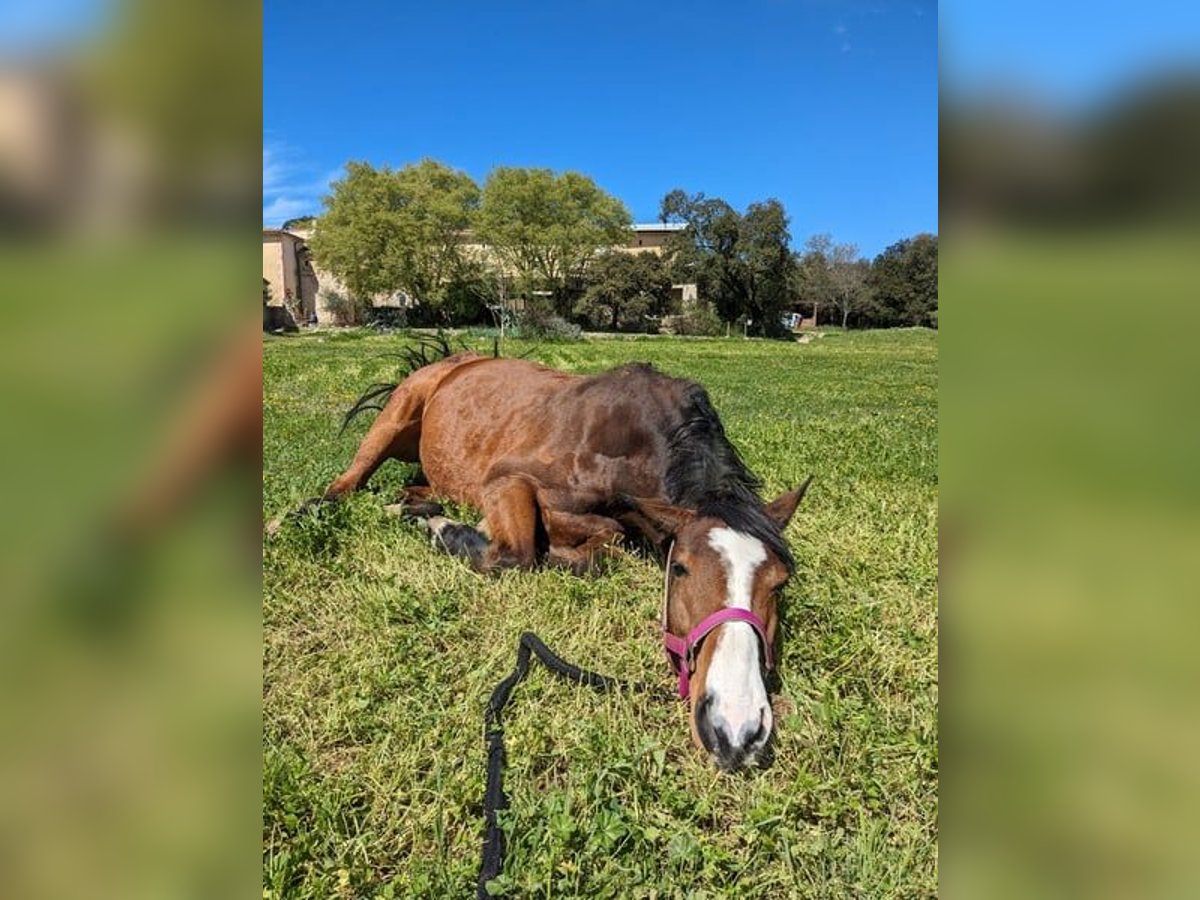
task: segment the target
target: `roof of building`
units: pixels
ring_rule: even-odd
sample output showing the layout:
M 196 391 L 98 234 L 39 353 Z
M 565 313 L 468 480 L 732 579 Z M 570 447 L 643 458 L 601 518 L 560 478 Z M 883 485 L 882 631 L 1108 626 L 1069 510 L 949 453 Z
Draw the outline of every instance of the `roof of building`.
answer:
M 639 223 L 632 226 L 635 233 L 670 232 L 676 232 L 687 228 L 685 223 Z M 301 241 L 306 240 L 307 234 L 298 234 L 288 230 L 273 228 L 262 228 L 263 238 L 279 238 L 286 237 Z
M 264 238 L 271 237 L 289 237 L 298 240 L 304 240 L 301 236 L 285 230 L 279 229 L 263 228 L 262 233 Z
M 663 231 L 680 231 L 687 227 L 685 223 L 639 223 L 633 225 L 634 230 L 638 232 Z

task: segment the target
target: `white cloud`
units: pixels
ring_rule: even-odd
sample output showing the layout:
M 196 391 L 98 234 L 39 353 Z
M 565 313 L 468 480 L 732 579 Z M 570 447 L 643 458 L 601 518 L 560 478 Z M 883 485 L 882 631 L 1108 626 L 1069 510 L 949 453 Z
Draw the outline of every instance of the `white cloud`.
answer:
M 263 213 L 263 225 L 267 227 L 278 227 L 285 221 L 289 219 L 318 212 L 310 199 L 295 197 L 280 196 L 268 203 L 264 202 Z
M 321 198 L 328 192 L 330 182 L 341 175 L 341 167 L 321 175 L 315 174 L 316 167 L 305 159 L 299 151 L 282 142 L 269 140 L 264 135 L 262 180 L 263 190 L 263 207 L 262 222 L 265 227 L 277 227 L 287 219 L 321 212 Z

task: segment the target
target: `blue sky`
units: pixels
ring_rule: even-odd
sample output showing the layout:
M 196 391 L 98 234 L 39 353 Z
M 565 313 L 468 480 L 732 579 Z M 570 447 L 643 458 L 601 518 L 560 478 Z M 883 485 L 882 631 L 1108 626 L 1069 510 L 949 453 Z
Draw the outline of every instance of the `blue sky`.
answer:
M 1060 109 L 1078 108 L 1101 102 L 1130 83 L 1166 71 L 1188 70 L 1195 74 L 1200 56 L 1200 4 L 1192 0 L 1172 0 L 1144 3 L 1113 0 L 1050 2 L 1043 0 L 1007 0 L 1003 3 L 976 2 L 945 2 L 941 7 L 943 83 L 957 94 L 969 96 L 1005 88 Z
M 676 186 L 724 198 L 739 208 L 770 196 L 782 200 L 792 219 L 793 244 L 824 231 L 872 256 L 899 238 L 937 228 L 937 4 L 880 0 L 746 0 L 742 2 L 475 3 L 266 2 L 264 8 L 264 223 L 320 210 L 319 198 L 346 160 L 398 166 L 429 156 L 464 170 L 481 182 L 495 165 L 543 166 L 584 172 L 627 204 L 636 221 L 654 221 L 662 195 Z

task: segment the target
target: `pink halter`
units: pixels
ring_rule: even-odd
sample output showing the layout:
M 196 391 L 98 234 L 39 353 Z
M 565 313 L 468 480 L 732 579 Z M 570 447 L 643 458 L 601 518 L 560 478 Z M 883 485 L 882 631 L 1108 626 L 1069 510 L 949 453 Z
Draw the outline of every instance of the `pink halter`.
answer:
M 671 562 L 674 546 L 673 541 L 668 551 L 665 569 L 661 624 L 664 647 L 669 661 L 678 675 L 679 683 L 678 692 L 681 699 L 687 699 L 690 691 L 690 675 L 694 668 L 694 652 L 709 633 L 721 624 L 732 621 L 742 621 L 751 625 L 758 636 L 763 649 L 768 671 L 773 668 L 773 655 L 764 624 L 760 618 L 751 611 L 738 608 L 724 608 L 706 617 L 683 638 L 670 633 L 667 624 L 667 611 Z

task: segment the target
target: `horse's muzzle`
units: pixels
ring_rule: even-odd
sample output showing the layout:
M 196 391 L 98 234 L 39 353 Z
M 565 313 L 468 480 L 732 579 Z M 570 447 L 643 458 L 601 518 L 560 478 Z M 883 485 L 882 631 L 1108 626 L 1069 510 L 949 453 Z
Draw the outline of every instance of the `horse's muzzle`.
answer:
M 728 771 L 733 771 L 759 762 L 759 757 L 769 740 L 772 727 L 772 715 L 769 707 L 762 708 L 757 719 L 742 723 L 740 727 L 735 728 L 717 713 L 712 694 L 707 692 L 699 701 L 694 712 L 697 732 L 705 749 L 709 751 L 719 768 Z

